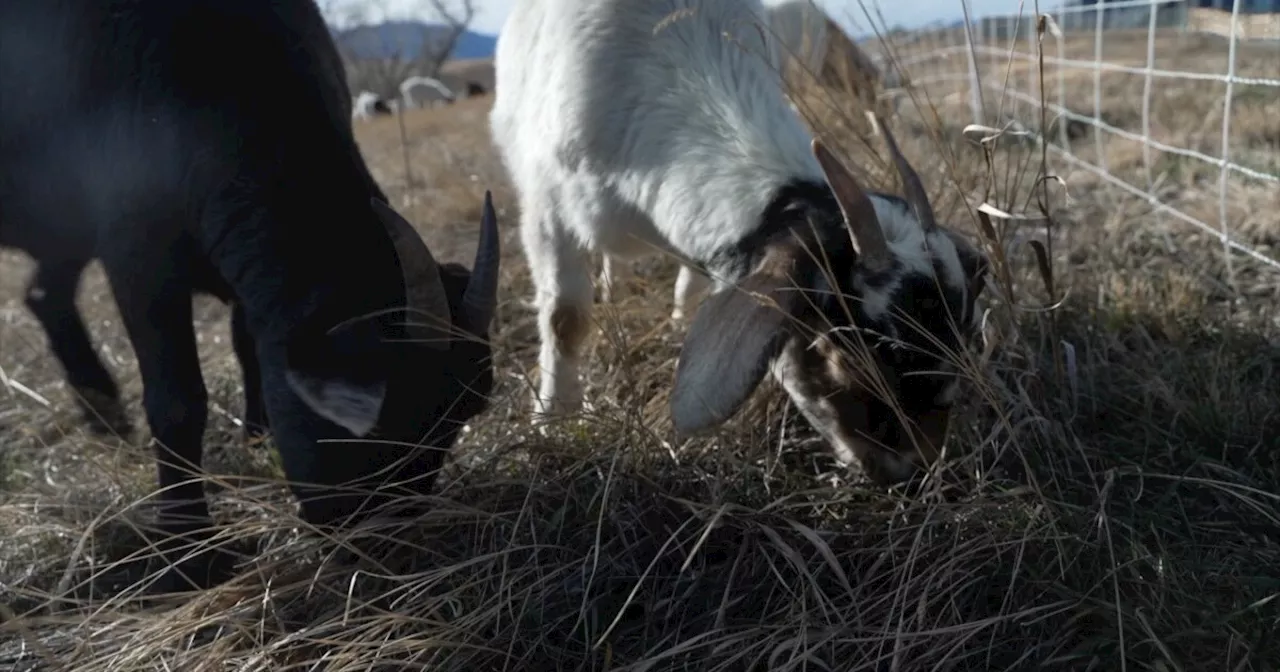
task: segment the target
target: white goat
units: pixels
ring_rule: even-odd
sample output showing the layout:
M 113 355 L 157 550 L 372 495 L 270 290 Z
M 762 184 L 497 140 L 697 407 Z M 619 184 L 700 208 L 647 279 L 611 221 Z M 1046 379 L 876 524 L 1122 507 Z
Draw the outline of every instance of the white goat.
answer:
M 764 6 L 768 21 L 769 35 L 777 40 L 783 62 L 792 63 L 813 76 L 824 86 L 849 88 L 865 108 L 883 114 L 896 112 L 899 98 L 894 91 L 887 90 L 902 86 L 896 69 L 884 77 L 872 58 L 852 41 L 838 24 L 811 0 L 785 0 Z M 682 320 L 706 284 L 691 267 L 682 264 L 675 285 L 672 320 Z M 605 256 L 599 279 L 602 301 L 611 302 L 615 292 L 630 270 L 630 265 L 624 260 Z
M 370 91 L 365 90 L 360 93 L 354 98 L 353 107 L 353 121 L 357 119 L 362 120 L 368 120 L 373 114 L 374 106 L 380 99 L 378 95 Z
M 456 94 L 448 87 L 437 79 L 415 75 L 404 80 L 400 85 L 399 89 L 406 108 L 412 109 L 419 107 L 418 101 L 413 96 L 413 88 L 434 90 L 440 97 L 425 100 L 455 102 Z
M 737 411 L 770 369 L 811 423 L 829 440 L 842 463 L 858 459 L 876 481 L 901 480 L 938 455 L 958 388 L 953 366 L 938 350 L 962 348 L 976 324 L 974 303 L 984 284 L 985 258 L 961 237 L 937 226 L 920 179 L 902 157 L 887 128 L 881 130 L 905 185 L 906 200 L 866 191 L 821 143 L 813 141 L 783 94 L 777 45 L 754 25 L 765 13 L 758 0 L 516 0 L 496 46 L 496 96 L 490 119 L 492 136 L 520 197 L 522 245 L 535 283 L 541 344 L 536 416 L 576 411 L 581 405 L 580 358 L 592 311 L 591 251 L 624 258 L 661 249 L 714 276 L 718 283 L 691 323 L 680 356 L 671 403 L 673 424 L 681 436 L 721 424 Z

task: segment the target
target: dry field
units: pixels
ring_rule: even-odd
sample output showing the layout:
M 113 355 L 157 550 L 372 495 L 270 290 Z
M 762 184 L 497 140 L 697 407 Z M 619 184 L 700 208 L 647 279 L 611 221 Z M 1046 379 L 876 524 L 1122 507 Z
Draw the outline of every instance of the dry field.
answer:
M 141 601 L 143 545 L 135 525 L 145 518 L 155 476 L 144 430 L 128 441 L 99 441 L 84 432 L 41 333 L 21 302 L 27 260 L 5 251 L 0 279 L 0 365 L 11 384 L 0 392 L 0 669 L 7 670 L 805 670 L 1280 670 L 1280 388 L 1276 273 L 1237 259 L 1238 288 L 1227 287 L 1219 245 L 1071 167 L 1049 162 L 1067 188 L 1048 182 L 1049 232 L 1018 234 L 997 222 L 997 280 L 989 284 L 984 353 L 970 357 L 971 392 L 958 410 L 948 465 L 963 486 L 928 485 L 916 496 L 876 488 L 835 468 L 771 382 L 718 435 L 674 445 L 665 405 L 683 328 L 668 319 L 674 264 L 660 259 L 641 262 L 626 294 L 601 310 L 587 374 L 588 411 L 541 436 L 526 420 L 537 342 L 513 196 L 487 135 L 488 96 L 405 116 L 413 187 L 407 189 L 398 123 L 389 117 L 358 125 L 357 133 L 376 176 L 439 257 L 470 263 L 483 191 L 493 189 L 504 232 L 503 300 L 494 331 L 499 388 L 492 408 L 457 447 L 428 515 L 396 530 L 360 530 L 339 539 L 316 539 L 298 521 L 272 451 L 240 442 L 234 418 L 242 399 L 222 305 L 199 298 L 198 318 L 212 409 L 206 443 L 215 515 L 246 556 L 240 576 L 208 592 L 155 602 Z M 980 230 L 959 197 L 982 192 L 1004 210 L 1024 212 L 1041 166 L 1038 148 L 1002 137 L 988 167 L 979 148 L 959 136 L 963 113 L 930 91 L 938 111 L 905 110 L 894 128 L 935 196 L 938 213 L 975 238 Z M 1211 154 L 1221 85 L 1164 84 L 1152 106 L 1153 124 L 1177 146 L 1199 137 Z M 87 275 L 80 305 L 141 426 L 137 366 L 97 268 Z M 1275 170 L 1280 152 L 1280 102 L 1274 89 L 1236 90 L 1235 151 Z M 887 190 L 895 187 L 849 103 L 815 95 L 804 99 L 816 125 Z M 1156 157 L 1164 198 L 1216 222 L 1216 171 L 1172 157 Z M 1280 191 L 1235 185 L 1229 212 L 1236 231 L 1258 245 L 1275 245 L 1280 234 Z M 1223 59 L 1221 41 L 1176 38 L 1160 54 L 1168 68 Z M 1133 79 L 1107 74 L 1105 110 L 1118 125 L 1133 129 Z M 1119 140 L 1107 145 L 1113 171 L 1142 170 L 1142 155 Z M 333 550 L 360 537 L 364 551 L 355 561 L 338 562 Z M 1027 236 L 1045 242 L 1047 265 L 1038 266 Z M 1249 66 L 1280 78 L 1280 58 Z M 1088 79 L 1069 82 L 1073 95 L 1092 96 Z M 1074 141 L 1082 156 L 1093 150 L 1088 135 Z

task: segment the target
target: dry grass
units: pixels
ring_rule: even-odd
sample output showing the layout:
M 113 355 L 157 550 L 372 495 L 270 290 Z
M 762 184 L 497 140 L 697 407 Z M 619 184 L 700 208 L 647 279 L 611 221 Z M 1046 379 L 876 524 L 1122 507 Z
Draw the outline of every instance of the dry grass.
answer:
M 241 446 L 229 413 L 213 412 L 207 441 L 216 518 L 251 553 L 238 578 L 210 591 L 159 605 L 139 601 L 141 540 L 133 529 L 155 477 L 143 447 L 93 441 L 83 433 L 39 331 L 19 300 L 26 264 L 7 253 L 0 367 L 49 401 L 47 407 L 17 392 L 0 398 L 0 605 L 0 668 L 18 670 L 548 670 L 683 669 L 996 670 L 1275 670 L 1280 662 L 1280 389 L 1275 277 L 1240 263 L 1245 300 L 1223 289 L 1221 250 L 1074 172 L 1063 172 L 1072 200 L 1052 191 L 1054 296 L 1048 296 L 1026 246 L 1008 243 L 1008 263 L 988 302 L 990 357 L 980 364 L 949 450 L 968 483 L 963 492 L 912 498 L 871 486 L 834 470 L 771 383 L 717 436 L 674 446 L 664 406 L 683 329 L 667 320 L 674 266 L 663 259 L 642 263 L 627 295 L 601 310 L 587 377 L 589 412 L 541 437 L 527 425 L 529 385 L 537 344 L 533 315 L 519 304 L 531 291 L 518 246 L 513 194 L 489 145 L 485 98 L 406 116 L 417 204 L 402 208 L 439 256 L 470 262 L 482 192 L 492 187 L 504 227 L 503 301 L 494 331 L 500 384 L 494 408 L 458 448 L 428 515 L 399 530 L 360 530 L 333 541 L 304 534 L 270 452 Z M 895 128 L 931 188 L 940 215 L 975 233 L 958 195 L 989 187 L 998 206 L 1018 211 L 1035 178 L 1038 151 L 1005 139 L 986 172 L 982 155 L 953 128 L 907 112 Z M 97 269 L 87 277 L 81 303 L 139 418 L 137 369 Z M 221 306 L 202 303 L 199 315 L 207 377 L 215 407 L 236 412 L 240 396 Z M 397 121 L 381 118 L 358 128 L 366 156 L 399 207 L 406 194 Z M 842 104 L 812 96 L 817 125 L 885 187 L 893 188 Z M 1171 133 L 1184 133 L 1217 98 L 1183 94 L 1183 113 L 1159 103 Z M 1169 171 L 1180 205 L 1214 201 L 1193 174 Z M 1278 117 L 1257 113 L 1239 133 L 1265 137 Z M 354 561 L 336 560 L 336 546 L 362 548 Z M 945 161 L 922 160 L 940 154 L 928 137 L 941 132 Z M 1266 195 L 1248 192 L 1238 202 L 1265 205 Z

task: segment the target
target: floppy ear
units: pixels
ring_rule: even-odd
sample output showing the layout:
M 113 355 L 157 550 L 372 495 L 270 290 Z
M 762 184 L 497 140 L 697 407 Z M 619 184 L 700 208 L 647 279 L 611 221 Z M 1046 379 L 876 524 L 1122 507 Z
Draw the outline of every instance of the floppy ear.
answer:
M 328 333 L 306 330 L 290 338 L 286 348 L 286 381 L 303 402 L 318 415 L 342 427 L 357 437 L 363 437 L 370 433 L 377 422 L 386 393 L 386 369 L 375 357 L 381 342 L 374 320 L 361 320 Z
M 767 263 L 737 286 L 714 294 L 707 299 L 697 312 L 682 346 L 671 403 L 672 420 L 678 434 L 686 435 L 719 425 L 735 414 L 756 388 L 791 332 L 795 317 L 807 303 L 799 289 L 783 267 L 797 268 L 795 252 L 789 251 L 791 264 Z

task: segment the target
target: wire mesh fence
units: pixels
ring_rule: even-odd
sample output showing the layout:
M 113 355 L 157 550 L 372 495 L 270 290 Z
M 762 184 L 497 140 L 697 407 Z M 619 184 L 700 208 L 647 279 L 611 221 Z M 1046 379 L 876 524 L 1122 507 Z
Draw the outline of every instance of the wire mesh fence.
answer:
M 1266 0 L 1080 0 L 1053 6 L 1018 0 L 1007 0 L 1007 11 L 975 16 L 953 25 L 898 34 L 889 39 L 898 65 L 931 101 L 959 100 L 977 125 L 1017 128 L 1044 142 L 1053 161 L 1090 173 L 1102 182 L 1148 204 L 1159 221 L 1173 220 L 1215 238 L 1224 250 L 1228 280 L 1234 281 L 1233 264 L 1243 255 L 1274 271 L 1280 266 L 1280 102 L 1280 4 Z

